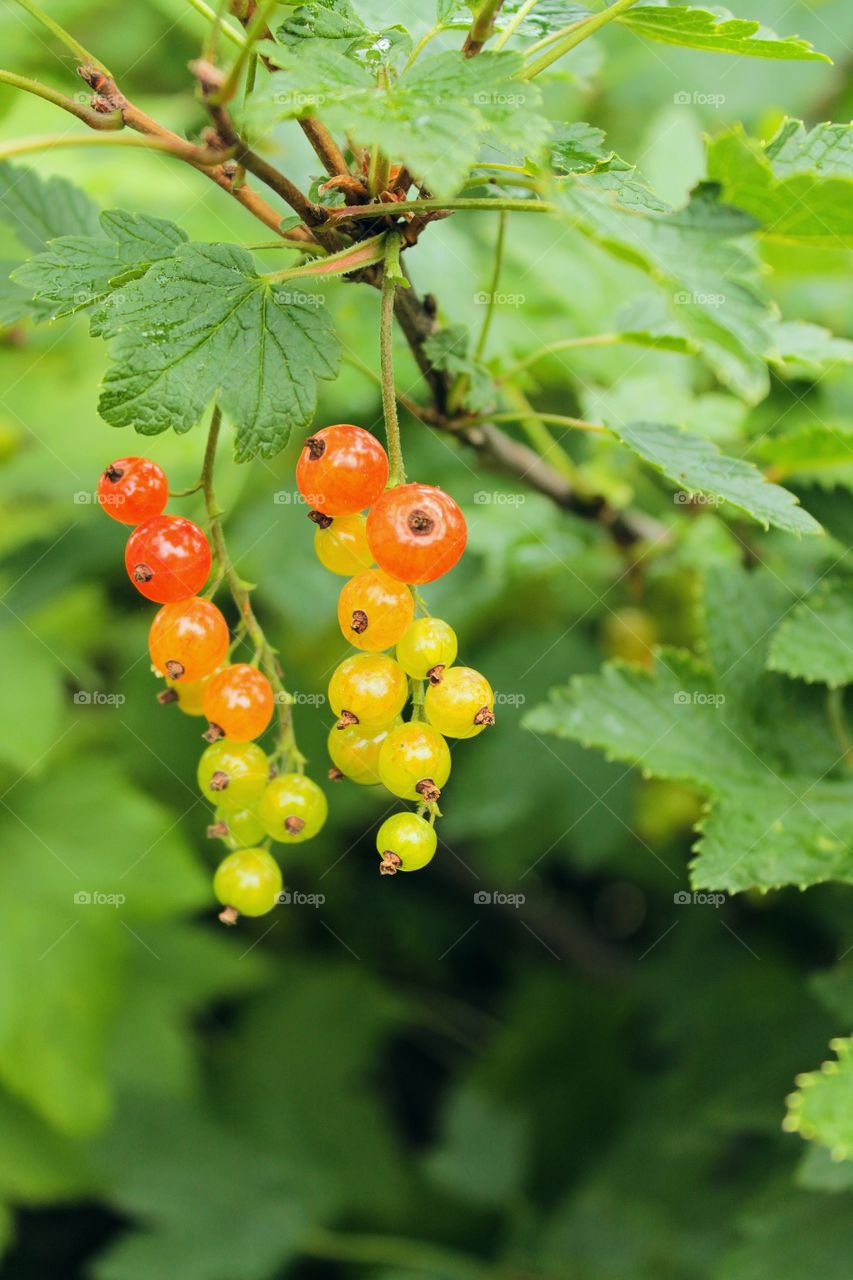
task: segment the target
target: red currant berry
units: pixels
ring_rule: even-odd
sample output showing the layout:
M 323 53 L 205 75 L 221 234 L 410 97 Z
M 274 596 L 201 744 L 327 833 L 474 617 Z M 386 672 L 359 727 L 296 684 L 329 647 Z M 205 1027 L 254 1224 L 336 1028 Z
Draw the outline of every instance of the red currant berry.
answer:
M 189 599 L 203 587 L 209 575 L 212 558 L 210 546 L 204 532 L 195 524 L 186 518 L 170 515 L 157 515 L 139 525 L 128 538 L 125 554 L 126 569 L 131 580 L 143 596 L 160 604 Z
M 311 512 L 318 526 L 314 538 L 314 549 L 319 560 L 330 572 L 348 577 L 371 567 L 373 559 L 367 544 L 365 529 L 365 517 L 359 513 L 352 515 L 332 518 L 317 512 Z
M 241 914 L 251 917 L 267 914 L 276 904 L 282 889 L 282 880 L 280 868 L 268 851 L 262 848 L 251 848 L 230 853 L 220 864 L 214 876 L 213 886 L 215 895 L 224 908 L 219 917 L 225 924 L 234 925 Z
M 427 821 L 415 814 L 406 812 L 392 815 L 382 823 L 377 834 L 377 848 L 381 856 L 380 873 L 386 875 L 402 871 L 406 872 L 421 869 L 430 862 L 436 851 L 437 841 L 435 830 Z
M 437 802 L 450 774 L 452 756 L 445 740 L 438 731 L 429 724 L 413 721 L 392 729 L 381 746 L 378 761 L 380 779 L 387 789 L 400 798 L 425 802 Z
M 108 515 L 122 524 L 135 525 L 163 512 L 168 498 L 168 485 L 165 474 L 159 466 L 150 459 L 134 456 L 116 460 L 109 465 L 100 476 L 97 490 L 99 503 Z
M 494 693 L 488 681 L 476 670 L 465 667 L 448 667 L 438 681 L 429 685 L 424 700 L 424 710 L 427 720 L 443 735 L 456 738 L 471 738 L 495 723 L 494 709 Z
M 329 703 L 334 713 L 340 717 L 336 731 L 341 731 L 355 723 L 375 730 L 393 721 L 403 709 L 408 697 L 408 684 L 404 671 L 396 661 L 383 654 L 356 654 L 347 658 L 337 667 L 330 680 L 328 688 Z
M 335 777 L 342 775 L 351 781 L 360 785 L 374 785 L 380 783 L 379 766 L 379 752 L 391 729 L 402 723 L 399 719 L 391 724 L 373 728 L 354 723 L 341 729 L 333 726 L 328 735 L 327 748 L 334 767 L 338 772 Z
M 359 512 L 375 501 L 384 489 L 388 478 L 389 464 L 384 448 L 372 434 L 353 424 L 336 424 L 318 431 L 305 441 L 296 469 L 296 480 L 300 493 L 311 506 L 330 516 L 342 516 Z
M 155 616 L 149 634 L 149 651 L 153 665 L 159 674 L 167 676 L 174 681 L 196 681 L 213 672 L 226 657 L 229 645 L 229 631 L 224 617 L 216 605 L 204 598 L 194 597 L 188 600 L 164 605 Z
M 406 585 L 379 569 L 371 569 L 356 575 L 345 584 L 340 593 L 338 607 L 338 618 L 343 635 L 354 647 L 370 652 L 380 652 L 397 643 L 407 630 L 414 616 L 414 602 L 412 594 Z
M 248 742 L 258 737 L 268 726 L 272 718 L 274 707 L 274 693 L 266 675 L 247 663 L 229 665 L 211 679 L 206 689 L 203 702 L 204 714 L 210 725 L 207 736 L 212 742 L 223 736 L 234 742 Z
M 372 507 L 367 518 L 367 536 L 369 545 L 378 566 L 399 580 L 411 584 L 430 582 L 447 572 L 457 563 L 466 545 L 467 529 L 463 514 L 456 502 L 438 487 L 420 484 L 408 484 L 395 487 L 383 494 Z
M 328 806 L 325 794 L 314 781 L 302 774 L 291 773 L 272 778 L 258 803 L 258 814 L 266 832 L 273 840 L 284 843 L 298 843 L 314 837 L 322 828 L 327 818 Z

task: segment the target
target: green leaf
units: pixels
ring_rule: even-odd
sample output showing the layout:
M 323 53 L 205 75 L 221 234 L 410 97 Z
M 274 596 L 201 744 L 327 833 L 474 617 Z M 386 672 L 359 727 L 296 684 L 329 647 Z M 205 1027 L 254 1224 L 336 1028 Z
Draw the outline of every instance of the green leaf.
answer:
M 853 486 L 853 429 L 846 423 L 809 422 L 782 435 L 767 437 L 757 442 L 753 448 L 755 455 L 766 464 L 773 479 L 784 479 L 789 476 L 822 484 L 830 488 L 841 484 Z
M 834 1039 L 830 1046 L 838 1057 L 824 1062 L 819 1071 L 801 1074 L 796 1081 L 798 1088 L 787 1100 L 786 1129 L 828 1148 L 835 1160 L 853 1160 L 853 1038 Z
M 425 1172 L 450 1194 L 489 1205 L 506 1204 L 521 1188 L 524 1179 L 525 1127 L 523 1118 L 491 1102 L 481 1093 L 471 1088 L 461 1088 L 452 1095 L 443 1122 L 443 1135 L 439 1144 L 424 1161 Z
M 423 57 L 388 86 L 381 87 L 372 73 L 340 52 L 317 40 L 295 49 L 278 49 L 274 60 L 285 69 L 271 76 L 265 91 L 254 94 L 247 109 L 251 128 L 263 131 L 278 120 L 319 112 L 330 129 L 346 133 L 362 146 L 379 146 L 394 162 L 402 162 L 440 198 L 454 194 L 476 160 L 483 140 L 505 148 L 537 149 L 550 128 L 540 111 L 541 95 L 537 87 L 513 78 L 523 63 L 518 53 L 486 51 L 473 60 L 451 51 Z
M 187 240 L 186 234 L 174 223 L 158 218 L 115 210 L 102 212 L 99 218 L 102 234 L 95 236 L 75 236 L 59 237 L 51 242 L 48 251 L 29 260 L 13 272 L 13 280 L 30 291 L 30 296 L 50 313 L 50 319 L 65 316 L 104 300 L 111 291 L 134 276 L 143 274 L 153 263 L 173 255 L 179 246 Z
M 708 149 L 708 177 L 720 185 L 724 199 L 750 213 L 759 222 L 764 234 L 790 241 L 833 247 L 849 247 L 853 242 L 853 125 L 821 124 L 808 133 L 801 121 L 786 120 L 768 145 L 747 136 L 739 124 L 711 140 Z
M 465 325 L 451 325 L 438 330 L 427 338 L 423 346 L 424 352 L 434 368 L 446 371 L 454 376 L 467 377 L 467 388 L 460 403 L 474 414 L 494 409 L 496 401 L 494 382 L 488 369 L 480 362 L 474 360 L 468 353 L 469 331 Z M 479 295 L 484 305 L 488 305 L 488 295 Z
M 842 578 L 825 579 L 787 616 L 771 639 L 768 658 L 768 668 L 790 676 L 837 687 L 853 682 L 853 586 Z
M 750 403 L 764 398 L 770 385 L 763 355 L 769 344 L 767 325 L 771 315 L 751 250 L 744 238 L 755 226 L 751 218 L 718 202 L 715 192 L 705 187 L 697 188 L 685 209 L 667 212 L 654 195 L 629 172 L 611 167 L 602 171 L 570 176 L 557 182 L 561 205 L 567 220 L 605 249 L 649 275 L 664 291 L 678 329 L 697 348 L 721 381 Z
M 555 171 L 565 174 L 580 172 L 589 172 L 614 159 L 616 153 L 605 145 L 605 134 L 603 130 L 585 123 L 578 122 L 568 125 L 564 125 L 557 128 L 551 143 L 551 162 Z
M 0 1078 L 6 1087 L 62 1131 L 76 1136 L 90 1133 L 105 1121 L 110 1101 L 107 1068 L 109 1034 L 116 1014 L 128 948 L 144 946 L 148 924 L 209 902 L 208 880 L 175 833 L 172 815 L 129 784 L 106 758 L 95 765 L 84 760 L 52 771 L 48 794 L 23 782 L 5 797 L 0 824 L 0 896 L 21 908 L 7 913 L 0 945 Z M 115 823 L 102 820 L 105 813 L 120 815 L 120 841 Z
M 96 235 L 98 231 L 98 209 L 92 200 L 79 188 L 61 177 L 43 178 L 31 169 L 0 162 L 0 218 L 11 227 L 22 244 L 37 251 L 43 251 L 52 239 L 66 235 Z
M 286 445 L 292 428 L 305 428 L 315 412 L 317 379 L 336 376 L 340 349 L 321 299 L 294 292 L 290 283 L 271 283 L 255 272 L 250 253 L 236 246 L 187 244 L 140 279 L 132 281 L 107 300 L 99 330 L 111 341 L 112 364 L 105 377 L 98 410 L 112 426 L 130 426 L 149 436 L 172 428 L 180 434 L 195 425 L 215 398 L 236 427 L 235 455 L 240 462 L 256 456 L 271 457 Z
M 671 426 L 653 423 L 634 423 L 612 428 L 619 439 L 645 461 L 683 487 L 687 496 L 702 494 L 714 500 L 727 502 L 748 514 L 765 528 L 772 526 L 797 534 L 821 532 L 821 527 L 810 514 L 801 508 L 795 495 L 777 485 L 767 482 L 759 471 L 750 463 L 723 455 L 711 441 Z
M 853 782 L 831 776 L 840 762 L 820 701 L 814 702 L 806 689 L 764 669 L 769 636 L 791 604 L 789 595 L 770 574 L 722 568 L 708 573 L 705 589 L 707 661 L 668 648 L 659 651 L 653 672 L 618 662 L 605 664 L 599 675 L 576 677 L 567 688 L 553 690 L 550 702 L 533 708 L 523 723 L 534 733 L 551 733 L 603 749 L 610 758 L 638 765 L 644 773 L 694 786 L 711 798 L 709 815 L 703 820 L 691 877 L 696 888 L 731 892 L 793 884 L 803 887 L 833 879 L 853 884 Z
M 813 49 L 810 43 L 797 37 L 780 37 L 757 21 L 733 17 L 728 10 L 721 8 L 709 9 L 676 5 L 633 8 L 619 19 L 622 23 L 638 34 L 657 41 L 713 52 L 775 59 L 832 61 L 829 57 Z
M 404 27 L 397 25 L 374 31 L 365 24 L 348 0 L 306 0 L 288 17 L 275 34 L 281 45 L 297 47 L 307 40 L 331 42 L 344 55 L 365 64 L 384 65 L 395 60 L 396 56 L 407 54 L 411 48 L 411 39 Z M 275 46 L 265 43 L 265 51 L 275 58 L 277 51 Z
M 815 379 L 834 366 L 853 363 L 853 341 L 837 337 L 823 326 L 801 321 L 779 321 L 772 322 L 770 327 L 771 347 L 768 357 L 781 373 L 789 377 Z

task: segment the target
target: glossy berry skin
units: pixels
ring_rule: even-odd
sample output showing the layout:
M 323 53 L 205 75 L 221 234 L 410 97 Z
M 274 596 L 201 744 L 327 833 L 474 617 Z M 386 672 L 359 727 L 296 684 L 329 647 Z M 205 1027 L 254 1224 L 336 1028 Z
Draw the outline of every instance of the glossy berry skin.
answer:
M 232 852 L 221 862 L 214 876 L 213 887 L 215 896 L 223 906 L 248 917 L 263 916 L 273 909 L 282 890 L 282 878 L 280 869 L 274 858 L 263 848 L 251 848 Z M 228 923 L 235 923 L 234 918 L 223 913 L 223 918 Z
M 386 738 L 379 751 L 379 772 L 382 783 L 393 794 L 405 799 L 424 802 L 438 800 L 441 789 L 447 781 L 451 770 L 451 756 L 447 743 L 438 731 L 428 724 L 413 721 L 392 730 Z
M 440 682 L 428 686 L 424 701 L 424 711 L 429 722 L 443 735 L 455 738 L 472 738 L 494 723 L 494 693 L 488 681 L 478 672 L 468 667 L 450 667 L 443 673 Z
M 404 672 L 396 661 L 384 654 L 357 654 L 347 658 L 335 669 L 328 687 L 329 702 L 336 716 L 341 717 L 339 733 L 348 725 L 359 724 L 364 728 L 371 727 L 375 729 L 388 724 L 402 711 L 408 697 L 408 682 Z
M 168 603 L 187 599 L 197 594 L 209 577 L 212 558 L 210 545 L 203 531 L 189 519 L 171 515 L 158 515 L 137 526 L 128 539 L 125 552 L 126 569 L 131 580 L 143 596 L 158 603 Z
M 384 448 L 372 434 L 353 424 L 336 424 L 318 431 L 306 440 L 296 467 L 296 480 L 300 493 L 313 508 L 333 517 L 354 514 L 371 505 L 383 491 L 388 480 L 389 464 Z
M 456 658 L 458 645 L 456 634 L 448 624 L 439 618 L 425 617 L 414 620 L 396 647 L 396 658 L 408 675 L 415 680 L 438 679 L 446 667 L 450 667 Z
M 213 673 L 194 681 L 166 679 L 168 689 L 173 690 L 179 710 L 188 715 L 198 717 L 203 716 L 203 700 L 205 691 Z M 162 702 L 168 700 L 161 697 Z
M 334 727 L 329 732 L 327 743 L 328 753 L 335 767 L 349 780 L 360 785 L 375 785 L 380 782 L 379 769 L 379 756 L 382 745 L 393 728 L 402 723 L 399 719 L 394 723 L 376 728 L 365 727 L 359 724 L 351 725 L 341 730 Z
M 392 815 L 382 823 L 377 834 L 377 848 L 382 859 L 380 870 L 383 874 L 394 874 L 398 871 L 413 871 L 423 868 L 432 860 L 438 844 L 434 828 L 425 820 L 413 813 L 405 812 Z
M 122 524 L 136 525 L 162 513 L 168 500 L 168 485 L 166 477 L 161 468 L 150 459 L 132 456 L 115 460 L 101 474 L 97 487 L 98 501 L 108 515 Z
M 176 681 L 196 681 L 214 672 L 226 658 L 230 640 L 228 626 L 219 608 L 210 601 L 199 597 L 187 600 L 164 605 L 155 616 L 149 632 L 149 650 L 152 662 L 158 673 Z
M 354 647 L 370 652 L 380 652 L 396 644 L 406 632 L 414 616 L 414 601 L 409 588 L 380 569 L 371 569 L 355 575 L 342 587 L 338 604 L 338 619 L 343 635 Z
M 366 524 L 368 542 L 377 565 L 399 580 L 411 584 L 420 584 L 432 581 L 449 571 L 461 557 L 467 541 L 467 526 L 461 510 L 452 498 L 437 487 L 414 483 L 397 486 L 384 493 L 371 508 Z
M 221 834 L 236 848 L 244 849 L 254 845 L 263 839 L 266 833 L 257 811 L 257 804 L 232 810 L 218 806 L 214 815 L 215 824 L 223 824 L 228 829 Z
M 197 773 L 198 785 L 203 795 L 221 810 L 230 812 L 256 804 L 267 784 L 269 775 L 269 761 L 264 751 L 254 742 L 241 743 L 223 739 L 207 747 L 200 758 Z
M 254 666 L 243 663 L 229 665 L 212 677 L 206 689 L 203 704 L 204 714 L 213 730 L 218 729 L 221 734 L 235 742 L 248 742 L 259 736 L 269 726 L 274 710 L 274 694 L 268 678 Z
M 273 840 L 284 843 L 298 843 L 314 837 L 321 829 L 325 823 L 328 811 L 328 804 L 324 793 L 317 784 L 305 775 L 292 773 L 280 775 L 269 782 L 258 804 L 258 815 L 266 832 Z
M 333 573 L 348 577 L 371 567 L 374 561 L 367 542 L 365 516 L 357 514 L 335 517 L 329 525 L 318 524 L 314 537 L 314 547 L 316 555 L 325 568 Z

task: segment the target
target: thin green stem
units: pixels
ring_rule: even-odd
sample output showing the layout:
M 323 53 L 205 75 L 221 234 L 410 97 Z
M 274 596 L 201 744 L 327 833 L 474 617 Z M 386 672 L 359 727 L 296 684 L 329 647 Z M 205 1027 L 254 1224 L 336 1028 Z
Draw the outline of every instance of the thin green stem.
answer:
M 382 379 L 376 371 L 352 352 L 343 352 L 342 360 L 360 371 L 380 388 L 382 387 Z M 400 390 L 395 388 L 396 399 L 403 408 L 419 421 L 423 420 L 424 408 Z
M 506 213 L 502 211 L 499 216 L 492 276 L 488 301 L 474 355 L 476 360 L 480 360 L 485 350 L 495 308 L 495 299 L 497 292 L 503 260 L 507 219 Z
M 215 63 L 218 51 L 220 33 L 223 27 L 224 15 L 228 0 L 218 0 L 217 7 L 206 39 L 204 43 L 202 57 L 211 63 Z
M 543 346 L 527 356 L 523 357 L 513 365 L 497 381 L 502 382 L 509 381 L 520 372 L 530 367 L 549 355 L 565 350 L 581 348 L 614 345 L 623 340 L 623 335 L 616 333 L 604 333 L 602 334 L 581 336 L 564 339 Z
M 517 174 L 527 177 L 535 177 L 527 168 L 521 166 L 496 162 L 476 162 L 472 167 L 476 169 L 488 169 Z
M 424 706 L 424 681 L 420 681 L 412 679 L 410 682 L 410 686 L 412 706 L 411 721 L 422 721 L 424 717 L 423 704 Z
M 221 33 L 239 47 L 243 47 L 247 42 L 242 32 L 223 21 L 220 26 Z M 203 0 L 188 0 L 189 4 L 200 14 L 210 21 L 215 21 L 217 17 L 216 11 Z
M 415 44 L 404 66 L 404 70 L 407 70 L 417 59 L 423 51 L 426 46 L 437 36 L 447 29 L 444 23 L 437 23 L 424 34 Z
M 124 128 L 124 122 L 121 111 L 102 113 L 36 80 L 0 69 L 0 82 L 35 95 L 61 108 L 81 120 L 93 129 L 103 131 L 114 131 Z
M 32 0 L 15 0 L 19 5 L 46 28 L 70 50 L 74 53 L 81 64 L 96 68 L 105 74 L 111 75 L 106 66 L 80 43 L 54 19 L 46 13 Z
M 538 414 L 532 407 L 523 392 L 514 387 L 507 387 L 504 393 L 518 412 L 506 415 L 507 419 L 517 420 L 532 446 L 541 457 L 547 460 L 556 472 L 574 488 L 576 481 L 576 469 L 572 461 L 548 430 L 544 420 L 546 416 Z M 500 418 L 505 415 L 493 415 Z
M 562 38 L 556 41 L 541 57 L 526 65 L 519 74 L 519 79 L 530 80 L 546 69 L 561 57 L 597 31 L 620 16 L 638 2 L 638 0 L 615 0 L 609 7 L 585 19 L 579 23 Z
M 550 33 L 527 47 L 524 51 L 524 56 L 527 60 L 534 54 L 545 48 L 549 47 L 584 24 L 586 17 L 580 17 L 563 27 Z
M 393 339 L 394 305 L 400 270 L 400 237 L 392 232 L 387 237 L 380 303 L 380 365 L 383 411 L 390 464 L 389 487 L 405 482 L 405 474 L 396 403 L 393 363 Z
M 519 421 L 524 417 L 534 418 L 540 422 L 563 426 L 597 434 L 607 434 L 607 428 L 600 424 L 591 423 L 585 420 L 569 416 L 544 412 L 540 412 L 528 408 L 515 412 L 502 412 L 488 415 L 482 421 L 497 422 L 506 422 Z
M 496 197 L 492 198 L 482 197 L 463 198 L 445 200 L 419 199 L 397 202 L 392 205 L 376 203 L 365 205 L 345 206 L 329 209 L 330 219 L 343 220 L 394 216 L 404 212 L 414 212 L 478 210 L 516 212 L 557 213 L 557 206 L 551 202 Z
M 539 192 L 543 190 L 543 182 L 531 175 L 526 175 L 511 173 L 506 173 L 506 177 L 495 174 L 473 174 L 466 178 L 463 185 L 463 189 L 470 187 L 484 186 L 490 183 L 503 186 L 515 186 L 528 189 L 534 192 Z
M 842 760 L 846 767 L 853 768 L 853 744 L 851 740 L 844 707 L 844 692 L 842 688 L 829 688 L 827 695 L 827 713 L 832 731 L 842 752 Z
M 217 404 L 212 414 L 205 451 L 201 479 L 212 544 L 220 574 L 226 583 L 239 613 L 240 624 L 254 647 L 260 666 L 274 690 L 278 720 L 278 753 L 284 757 L 290 767 L 302 772 L 305 760 L 296 743 L 292 713 L 292 698 L 284 686 L 281 667 L 275 650 L 270 644 L 253 610 L 249 586 L 239 576 L 230 558 L 223 529 L 223 514 L 215 495 L 214 476 L 216 453 L 221 427 L 221 410 Z
M 492 47 L 495 52 L 503 48 L 538 2 L 538 0 L 526 0 L 496 39 Z
M 213 93 L 209 95 L 211 101 L 220 104 L 227 103 L 236 93 L 243 73 L 243 69 L 255 44 L 266 29 L 268 19 L 280 0 L 266 0 L 266 3 L 259 4 L 245 30 L 245 42 L 241 47 L 221 86 Z
M 113 131 L 89 134 L 75 134 L 41 135 L 0 144 L 0 161 L 22 155 L 78 147 L 92 147 L 115 146 L 125 148 L 147 149 L 167 153 L 200 166 L 216 167 L 229 156 L 231 152 L 209 152 L 205 149 L 177 139 L 152 135 Z
M 300 278 L 330 278 L 343 275 L 383 261 L 386 255 L 386 241 L 389 233 L 383 232 L 375 236 L 339 251 L 327 254 L 317 261 L 298 267 L 287 268 L 277 272 L 264 274 L 263 279 L 271 283 Z

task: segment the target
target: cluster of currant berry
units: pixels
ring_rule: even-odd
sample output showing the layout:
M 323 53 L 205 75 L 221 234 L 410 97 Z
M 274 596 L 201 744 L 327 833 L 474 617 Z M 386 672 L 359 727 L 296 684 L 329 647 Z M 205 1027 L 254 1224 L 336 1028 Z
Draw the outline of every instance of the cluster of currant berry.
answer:
M 445 737 L 472 738 L 494 722 L 494 694 L 486 678 L 471 668 L 455 665 L 458 643 L 453 629 L 443 620 L 429 616 L 416 588 L 443 575 L 457 563 L 468 539 L 464 517 L 456 502 L 436 486 L 405 482 L 388 488 L 389 461 L 376 437 L 356 425 L 337 423 L 306 439 L 296 469 L 297 488 L 311 507 L 317 557 L 330 572 L 347 576 L 338 601 L 338 620 L 344 637 L 360 652 L 344 659 L 332 675 L 327 694 L 338 723 L 329 731 L 330 777 L 368 785 L 382 783 L 395 796 L 417 803 L 418 811 L 396 813 L 381 824 L 376 838 L 382 874 L 419 870 L 433 858 L 437 844 L 434 826 L 441 791 L 451 772 L 451 755 Z M 401 715 L 411 696 L 412 716 L 405 722 Z
M 129 457 L 113 461 L 102 474 L 98 488 L 99 504 L 120 523 L 133 526 L 124 555 L 128 576 L 143 596 L 161 605 L 149 631 L 149 651 L 154 670 L 168 685 L 159 696 L 162 702 L 174 701 L 185 714 L 207 718 L 207 743 L 198 765 L 198 782 L 203 795 L 217 807 L 208 834 L 224 839 L 231 850 L 214 873 L 214 893 L 224 908 L 220 917 L 226 923 L 235 923 L 239 915 L 258 916 L 272 909 L 282 890 L 281 870 L 263 842 L 297 843 L 315 835 L 325 823 L 328 803 L 322 790 L 300 771 L 279 773 L 276 764 L 255 741 L 271 724 L 276 696 L 269 680 L 254 664 L 229 661 L 233 645 L 226 618 L 212 600 L 198 594 L 208 581 L 212 563 L 211 547 L 204 532 L 189 519 L 164 513 L 169 492 L 162 468 L 147 458 Z

